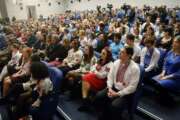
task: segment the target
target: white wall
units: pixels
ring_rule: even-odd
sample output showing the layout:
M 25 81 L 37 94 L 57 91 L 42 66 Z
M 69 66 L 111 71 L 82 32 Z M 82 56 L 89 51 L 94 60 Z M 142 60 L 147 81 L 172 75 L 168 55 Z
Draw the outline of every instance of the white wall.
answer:
M 80 0 L 83 2 L 79 2 L 75 1 L 72 5 L 70 2 L 69 7 L 69 9 L 72 10 L 85 10 L 96 9 L 97 4 L 98 5 L 102 5 L 100 6 L 105 7 L 107 6 L 107 3 L 113 4 L 114 8 L 119 8 L 120 6 L 121 5 L 125 3 L 129 4 L 133 6 L 136 6 L 141 7 L 145 4 L 147 5 L 156 6 L 165 5 L 169 7 L 174 7 L 178 5 L 180 5 L 180 0 L 89 0 L 91 1 L 85 0 Z
M 25 8 L 22 10 L 21 11 L 19 6 L 14 4 L 12 1 L 13 0 L 6 0 L 6 3 L 8 15 L 11 19 L 14 15 L 17 19 L 27 19 L 27 13 Z
M 11 19 L 14 15 L 17 19 L 27 19 L 27 6 L 30 5 L 35 5 L 36 7 L 37 17 L 41 14 L 46 17 L 52 14 L 56 14 L 64 12 L 66 10 L 87 10 L 96 9 L 97 4 L 98 5 L 102 5 L 100 6 L 105 7 L 107 6 L 107 3 L 109 3 L 113 4 L 114 8 L 118 8 L 119 7 L 123 4 L 126 3 L 135 6 L 142 7 L 144 4 L 153 6 L 166 5 L 169 7 L 174 7 L 178 5 L 180 5 L 180 0 L 89 0 L 91 1 L 85 0 L 81 0 L 81 2 L 80 3 L 75 0 L 73 1 L 76 1 L 72 4 L 69 2 L 72 0 L 14 0 L 15 1 L 22 1 L 23 5 L 23 10 L 20 10 L 20 6 L 18 4 L 14 4 L 12 0 L 5 0 L 6 2 L 7 9 L 8 13 L 8 15 Z M 58 6 L 57 1 L 61 1 L 61 5 L 59 5 Z M 51 2 L 51 6 L 47 5 L 49 1 Z M 37 6 L 38 2 L 40 5 L 40 7 Z
M 56 14 L 64 12 L 67 7 L 66 0 L 26 0 L 21 0 L 23 4 L 22 7 L 23 5 L 23 10 L 20 10 L 20 5 L 18 3 L 16 4 L 13 3 L 13 0 L 6 0 L 7 9 L 8 13 L 8 15 L 11 19 L 14 15 L 17 19 L 27 19 L 28 12 L 27 10 L 27 6 L 33 5 L 37 6 L 36 7 L 37 18 L 40 15 L 42 15 L 46 17 L 53 14 Z M 58 5 L 57 1 L 61 1 L 61 3 L 62 4 Z M 49 1 L 51 2 L 51 6 L 48 5 L 48 3 Z M 39 8 L 38 5 L 38 4 L 40 4 Z

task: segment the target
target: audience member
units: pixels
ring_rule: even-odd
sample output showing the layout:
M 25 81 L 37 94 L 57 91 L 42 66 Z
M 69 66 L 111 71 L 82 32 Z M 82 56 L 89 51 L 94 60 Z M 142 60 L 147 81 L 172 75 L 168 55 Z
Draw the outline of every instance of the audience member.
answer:
M 120 119 L 122 111 L 125 105 L 130 104 L 131 104 L 132 99 L 132 95 L 136 90 L 139 81 L 140 75 L 140 70 L 138 65 L 132 60 L 133 52 L 133 48 L 129 47 L 124 47 L 120 52 L 120 58 L 114 62 L 113 66 L 112 66 L 108 75 L 107 86 L 108 87 L 102 90 L 103 91 L 98 92 L 95 99 L 95 103 L 99 106 L 101 106 L 103 113 L 100 119 L 104 120 L 113 119 L 111 120 L 116 120 Z

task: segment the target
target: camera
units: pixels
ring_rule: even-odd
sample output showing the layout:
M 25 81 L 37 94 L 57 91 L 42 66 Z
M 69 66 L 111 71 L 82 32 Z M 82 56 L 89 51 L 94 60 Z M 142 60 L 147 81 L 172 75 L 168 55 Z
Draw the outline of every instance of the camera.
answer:
M 107 8 L 112 9 L 113 7 L 113 5 L 108 3 L 107 6 Z
M 97 7 L 97 11 L 100 12 L 101 12 L 101 9 L 100 11 L 101 7 L 99 4 Z

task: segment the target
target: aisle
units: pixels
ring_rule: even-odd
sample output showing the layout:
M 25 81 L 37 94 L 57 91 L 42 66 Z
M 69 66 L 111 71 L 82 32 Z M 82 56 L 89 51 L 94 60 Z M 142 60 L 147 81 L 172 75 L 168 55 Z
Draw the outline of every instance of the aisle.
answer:
M 59 106 L 64 112 L 65 113 L 66 113 L 68 117 L 72 120 L 97 120 L 96 114 L 93 112 L 89 113 L 85 112 L 80 112 L 76 109 L 78 109 L 79 106 L 80 108 L 81 102 L 80 100 L 76 100 L 70 101 L 66 99 L 68 99 L 67 96 L 63 95 L 60 95 L 59 100 Z
M 97 120 L 97 113 L 96 115 L 95 111 L 89 112 L 80 112 L 76 109 L 78 109 L 78 106 L 79 108 L 81 104 L 81 100 L 71 100 L 73 101 L 66 100 L 69 98 L 65 95 L 60 95 L 59 100 L 59 104 L 58 106 L 61 111 L 58 112 L 64 112 L 62 113 L 66 115 L 64 116 L 66 119 L 67 120 Z M 135 119 L 133 120 L 146 120 L 142 118 L 136 115 L 135 114 Z
M 180 118 L 179 119 L 180 107 L 180 102 L 176 102 L 173 106 L 166 106 L 162 105 L 156 101 L 158 100 L 155 99 L 155 96 L 145 96 L 147 97 L 143 97 L 140 102 L 139 105 L 142 108 L 148 111 L 149 112 L 150 112 L 160 118 L 164 120 L 179 120 Z

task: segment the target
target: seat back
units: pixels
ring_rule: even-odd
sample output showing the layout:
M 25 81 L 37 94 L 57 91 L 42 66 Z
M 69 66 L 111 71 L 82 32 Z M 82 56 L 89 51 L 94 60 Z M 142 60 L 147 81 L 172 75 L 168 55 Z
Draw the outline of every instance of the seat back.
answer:
M 160 48 L 158 49 L 160 53 L 160 57 L 158 63 L 159 71 L 161 71 L 163 66 L 165 57 L 167 53 L 167 51 Z
M 129 116 L 131 120 L 133 119 L 133 116 L 135 112 L 139 101 L 141 97 L 143 85 L 144 85 L 143 82 L 144 68 L 142 66 L 138 66 L 140 67 L 140 76 L 138 85 L 136 90 L 132 95 L 132 102 L 133 103 L 129 104 L 128 109 Z
M 60 91 L 60 87 L 62 79 L 63 74 L 62 73 L 58 68 L 54 67 L 48 67 L 48 70 L 50 75 L 50 79 L 52 80 L 53 85 L 54 89 L 53 87 L 53 92 L 49 95 L 45 97 L 42 99 L 40 107 L 31 107 L 29 110 L 30 115 L 32 115 L 33 119 L 34 120 L 48 120 L 52 119 L 53 115 L 55 114 L 58 103 L 58 92 Z
M 54 87 L 54 91 L 57 92 L 59 92 L 62 79 L 63 79 L 63 74 L 58 68 L 54 67 L 48 67 L 49 72 L 50 76 L 50 78 L 52 81 Z
M 0 32 L 0 50 L 5 50 L 3 49 L 7 48 L 7 44 L 6 39 L 4 34 Z

